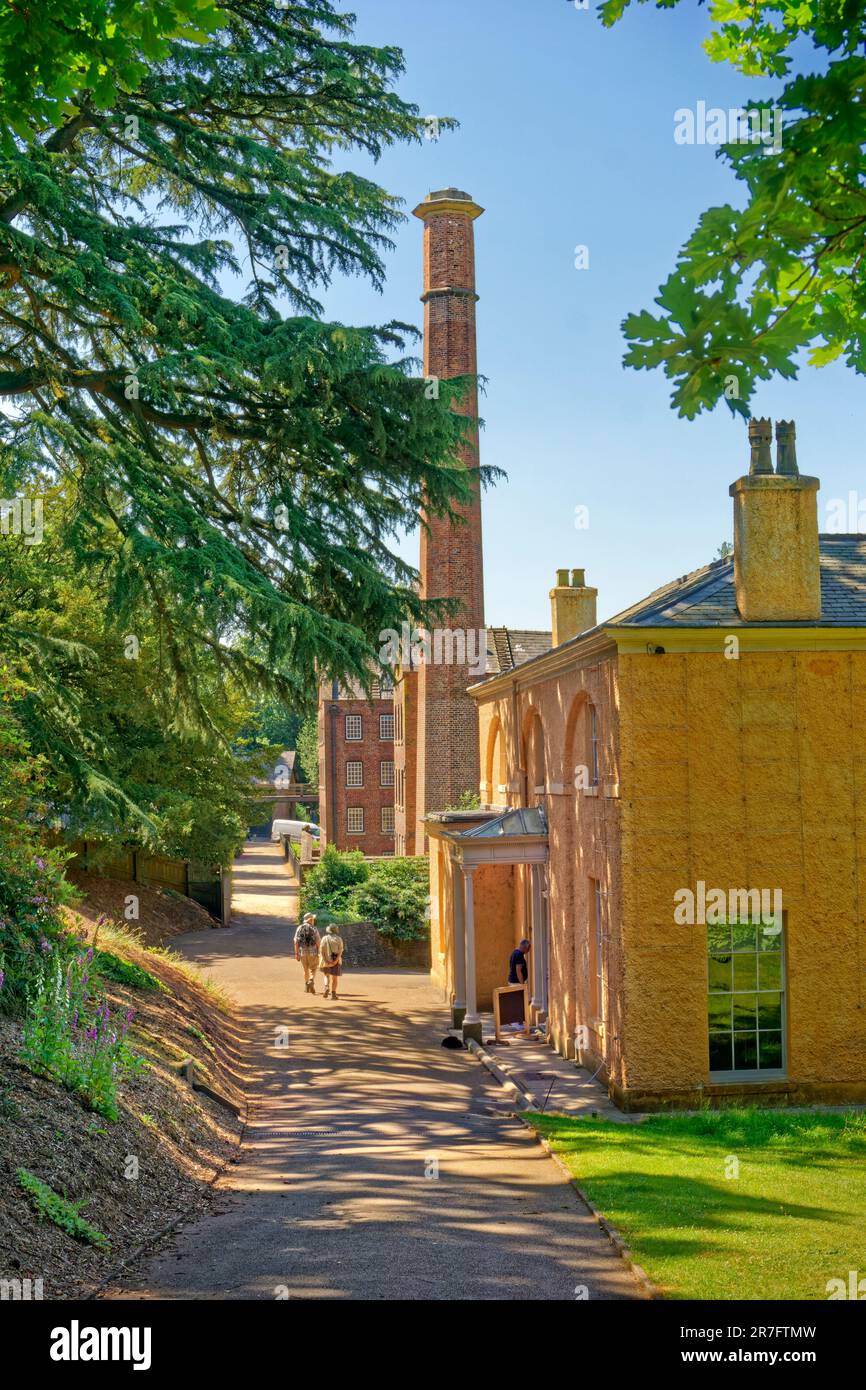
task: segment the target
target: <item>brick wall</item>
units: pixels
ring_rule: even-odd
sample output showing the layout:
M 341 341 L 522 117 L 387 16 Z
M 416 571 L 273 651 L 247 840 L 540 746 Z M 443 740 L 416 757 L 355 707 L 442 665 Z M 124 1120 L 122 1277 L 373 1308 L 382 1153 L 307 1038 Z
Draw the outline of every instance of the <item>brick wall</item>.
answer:
M 394 831 L 383 827 L 383 809 L 394 815 L 394 789 L 393 778 L 394 746 L 392 734 L 382 738 L 381 719 L 385 715 L 393 721 L 394 708 L 391 696 L 371 701 L 362 698 L 334 698 L 331 691 L 320 700 L 320 791 L 324 842 L 342 850 L 358 848 L 366 855 L 392 854 L 394 847 Z M 391 763 L 391 782 L 383 786 L 382 763 Z M 359 770 L 361 785 L 347 785 L 357 780 Z M 364 829 L 358 829 L 360 812 Z M 361 738 L 353 737 L 359 727 Z

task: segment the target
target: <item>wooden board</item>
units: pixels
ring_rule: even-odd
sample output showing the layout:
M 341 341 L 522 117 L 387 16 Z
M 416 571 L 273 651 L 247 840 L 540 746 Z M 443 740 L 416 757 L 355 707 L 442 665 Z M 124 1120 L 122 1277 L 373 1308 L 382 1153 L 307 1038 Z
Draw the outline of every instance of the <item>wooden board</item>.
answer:
M 496 988 L 493 992 L 493 1000 L 496 1040 L 501 1041 L 502 1026 L 520 1023 L 523 1034 L 529 1035 L 529 995 L 527 983 Z M 509 1033 L 513 1036 L 514 1030 L 509 1028 Z

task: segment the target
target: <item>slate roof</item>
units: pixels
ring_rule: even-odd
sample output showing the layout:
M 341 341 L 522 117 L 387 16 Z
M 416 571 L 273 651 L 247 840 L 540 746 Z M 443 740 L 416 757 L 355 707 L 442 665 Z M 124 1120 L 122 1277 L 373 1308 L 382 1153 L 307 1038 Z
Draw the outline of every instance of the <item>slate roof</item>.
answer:
M 502 627 L 487 627 L 487 676 L 501 674 L 545 654 L 552 648 L 552 633 L 535 630 L 519 630 Z
M 669 583 L 606 622 L 604 627 L 735 627 L 746 626 L 803 627 L 866 626 L 866 533 L 820 535 L 822 619 L 745 625 L 736 610 L 732 556 L 719 560 Z

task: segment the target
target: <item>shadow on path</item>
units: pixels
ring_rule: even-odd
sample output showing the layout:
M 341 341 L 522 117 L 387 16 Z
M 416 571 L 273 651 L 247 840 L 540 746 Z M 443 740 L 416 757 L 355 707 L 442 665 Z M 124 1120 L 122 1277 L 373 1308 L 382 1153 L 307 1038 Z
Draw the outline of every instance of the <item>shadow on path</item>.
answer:
M 253 843 L 236 866 L 236 927 L 179 937 L 176 945 L 237 998 L 249 1041 L 249 1081 L 255 1099 L 240 1161 L 222 1182 L 217 1212 L 187 1228 L 108 1297 L 190 1299 L 305 1297 L 343 1299 L 571 1299 L 580 1285 L 594 1298 L 641 1298 L 641 1290 L 554 1164 L 520 1122 L 509 1115 L 506 1093 L 469 1054 L 441 1049 L 446 1010 L 424 974 L 346 972 L 337 1002 L 304 991 L 301 970 L 291 955 L 297 896 L 278 850 Z

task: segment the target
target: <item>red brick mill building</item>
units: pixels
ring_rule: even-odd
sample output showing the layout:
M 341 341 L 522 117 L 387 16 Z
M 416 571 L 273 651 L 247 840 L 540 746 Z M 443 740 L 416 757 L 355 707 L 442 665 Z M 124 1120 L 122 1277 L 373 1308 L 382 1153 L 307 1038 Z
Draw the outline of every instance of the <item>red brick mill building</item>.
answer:
M 550 633 L 485 627 L 480 488 L 459 522 L 432 516 L 421 529 L 419 570 L 421 597 L 459 599 L 460 609 L 450 619 L 450 633 L 463 639 L 444 644 L 444 658 L 398 665 L 392 689 L 377 688 L 371 701 L 358 689 L 323 683 L 319 703 L 319 776 L 323 840 L 342 849 L 357 848 L 369 855 L 428 853 L 424 816 L 456 806 L 464 795 L 478 790 L 479 748 L 477 710 L 466 689 L 485 675 L 506 672 L 549 649 Z M 474 221 L 484 212 L 467 193 L 451 188 L 431 193 L 414 211 L 424 227 L 424 374 L 429 382 L 477 374 Z M 472 390 L 461 407 L 474 423 L 466 438 L 461 457 L 469 469 L 477 469 L 479 460 L 477 391 Z

